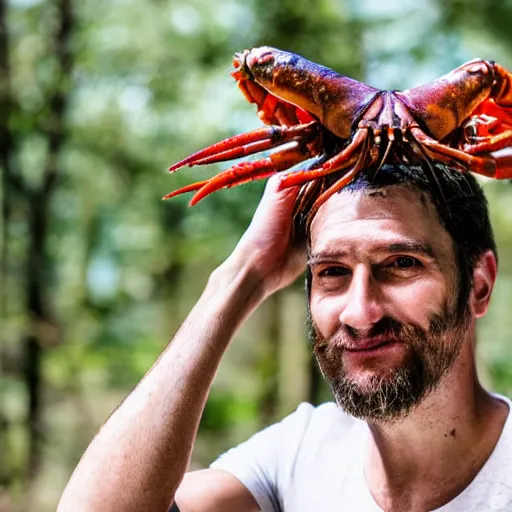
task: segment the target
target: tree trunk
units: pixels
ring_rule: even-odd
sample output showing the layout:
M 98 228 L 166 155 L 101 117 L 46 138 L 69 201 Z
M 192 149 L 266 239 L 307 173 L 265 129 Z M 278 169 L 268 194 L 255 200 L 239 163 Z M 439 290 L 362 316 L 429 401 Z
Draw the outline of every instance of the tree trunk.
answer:
M 2 174 L 2 204 L 0 270 L 0 325 L 6 325 L 8 305 L 7 305 L 9 285 L 8 281 L 9 253 L 9 230 L 11 218 L 11 207 L 14 191 L 12 185 L 12 167 L 13 139 L 10 129 L 11 106 L 12 102 L 10 83 L 9 40 L 7 28 L 7 6 L 5 0 L 0 0 L 0 167 Z M 4 397 L 0 394 L 0 485 L 9 485 L 11 477 L 9 469 L 7 438 L 7 433 L 9 426 L 3 410 Z M 3 357 L 5 338 L 3 329 L 0 333 L 0 382 L 3 377 Z
M 271 423 L 275 420 L 278 409 L 279 401 L 279 379 L 281 338 L 282 334 L 281 323 L 282 304 L 283 298 L 281 293 L 277 293 L 270 297 L 266 306 L 269 315 L 268 328 L 266 339 L 264 341 L 263 353 L 260 363 L 260 373 L 261 390 L 259 403 L 260 415 L 263 425 L 267 425 Z
M 59 173 L 59 158 L 67 137 L 65 117 L 69 96 L 73 58 L 71 43 L 75 23 L 72 0 L 58 0 L 59 26 L 55 36 L 53 52 L 58 64 L 58 74 L 49 98 L 49 113 L 45 125 L 45 131 L 48 147 L 42 182 L 38 190 L 29 192 L 29 237 L 26 273 L 26 306 L 30 322 L 25 342 L 25 379 L 28 395 L 28 414 L 29 452 L 27 462 L 27 475 L 31 478 L 36 477 L 41 466 L 41 442 L 43 433 L 42 416 L 42 367 L 43 349 L 48 343 L 47 333 L 54 331 L 54 324 L 49 305 L 50 268 L 47 245 L 50 217 L 50 203 L 58 181 Z
M 8 258 L 8 237 L 11 207 L 10 198 L 10 180 L 11 168 L 12 136 L 9 129 L 11 105 L 10 82 L 9 49 L 9 44 L 6 19 L 7 13 L 5 0 L 0 0 L 0 165 L 2 172 L 2 242 L 0 266 L 0 277 L 1 281 L 0 290 L 0 321 L 5 320 L 7 295 L 7 285 L 6 285 Z
M 28 412 L 27 416 L 29 440 L 27 467 L 27 473 L 30 479 L 36 476 L 41 464 L 41 439 L 42 433 L 41 414 L 41 384 L 42 352 L 45 341 L 42 337 L 45 330 L 45 326 L 49 321 L 49 315 L 47 307 L 45 271 L 47 267 L 46 254 L 47 222 L 48 211 L 44 196 L 31 201 L 29 225 L 29 240 L 26 277 L 26 298 L 27 310 L 30 316 L 30 326 L 25 341 L 25 380 L 28 396 Z

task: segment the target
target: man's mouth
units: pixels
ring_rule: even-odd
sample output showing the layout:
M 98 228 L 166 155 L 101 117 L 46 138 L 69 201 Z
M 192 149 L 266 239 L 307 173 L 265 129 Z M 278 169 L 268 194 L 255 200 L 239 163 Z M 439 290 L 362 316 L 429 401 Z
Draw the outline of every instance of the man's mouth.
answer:
M 397 343 L 397 339 L 393 337 L 385 336 L 379 336 L 375 337 L 357 340 L 357 342 L 354 342 L 349 345 L 344 347 L 346 351 L 354 353 L 363 353 L 368 352 L 375 351 L 381 348 Z

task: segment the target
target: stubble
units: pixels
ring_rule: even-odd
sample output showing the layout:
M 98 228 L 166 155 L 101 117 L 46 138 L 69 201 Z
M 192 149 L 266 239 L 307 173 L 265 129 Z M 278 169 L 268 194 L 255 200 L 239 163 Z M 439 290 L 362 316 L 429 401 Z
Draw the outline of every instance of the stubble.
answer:
M 344 363 L 344 347 L 356 343 L 358 334 L 348 326 L 341 326 L 338 332 L 330 339 L 324 339 L 309 316 L 310 335 L 318 364 L 322 373 L 329 383 L 337 404 L 346 412 L 354 417 L 368 421 L 397 421 L 405 417 L 427 395 L 438 387 L 443 377 L 450 371 L 460 352 L 467 327 L 467 315 L 463 318 L 458 317 L 453 309 L 445 305 L 440 312 L 432 315 L 427 330 L 416 325 L 401 323 L 391 318 L 384 318 L 374 326 L 369 336 L 385 335 L 405 345 L 406 355 L 397 366 L 368 375 L 362 379 L 355 375 L 350 375 Z

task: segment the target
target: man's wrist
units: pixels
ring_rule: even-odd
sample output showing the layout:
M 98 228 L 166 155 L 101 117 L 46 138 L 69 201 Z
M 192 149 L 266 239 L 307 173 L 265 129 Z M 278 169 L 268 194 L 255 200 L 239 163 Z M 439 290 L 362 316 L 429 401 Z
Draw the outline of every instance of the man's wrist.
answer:
M 255 309 L 266 297 L 265 281 L 262 275 L 254 268 L 249 259 L 244 258 L 242 254 L 235 251 L 218 267 L 211 274 L 208 285 L 221 292 L 231 292 L 236 293 L 241 303 L 245 303 L 250 310 Z

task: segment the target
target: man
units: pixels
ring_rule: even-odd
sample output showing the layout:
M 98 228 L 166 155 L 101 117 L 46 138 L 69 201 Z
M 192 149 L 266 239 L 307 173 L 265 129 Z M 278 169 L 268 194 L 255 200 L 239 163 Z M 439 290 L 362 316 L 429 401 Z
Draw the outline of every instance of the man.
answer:
M 210 469 L 185 474 L 204 404 L 222 354 L 239 326 L 266 297 L 291 283 L 304 268 L 303 247 L 291 242 L 291 216 L 298 190 L 277 191 L 278 177 L 271 179 L 254 219 L 231 256 L 211 276 L 204 292 L 177 335 L 145 377 L 109 419 L 84 454 L 63 495 L 59 510 L 138 511 L 207 511 L 431 511 L 459 511 L 512 510 L 512 424 L 509 401 L 483 390 L 475 371 L 475 321 L 486 313 L 497 271 L 496 251 L 484 195 L 472 176 L 436 166 L 434 170 L 394 165 L 375 173 L 368 169 L 343 191 L 331 197 L 312 218 L 307 218 L 308 300 L 314 349 L 320 368 L 331 385 L 337 404 L 301 405 L 296 412 L 221 457 Z

